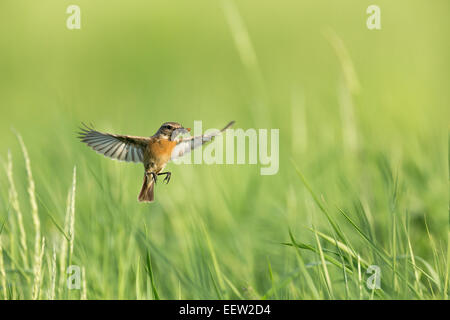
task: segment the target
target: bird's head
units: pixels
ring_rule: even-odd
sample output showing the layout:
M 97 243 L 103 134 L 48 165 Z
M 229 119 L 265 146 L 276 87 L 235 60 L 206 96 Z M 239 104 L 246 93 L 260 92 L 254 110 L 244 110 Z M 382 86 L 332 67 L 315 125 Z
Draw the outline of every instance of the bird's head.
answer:
M 176 122 L 165 122 L 167 123 L 163 123 L 155 135 L 161 138 L 165 139 L 172 140 L 177 136 L 180 134 L 185 134 L 189 132 L 191 128 L 185 128 L 180 124 Z

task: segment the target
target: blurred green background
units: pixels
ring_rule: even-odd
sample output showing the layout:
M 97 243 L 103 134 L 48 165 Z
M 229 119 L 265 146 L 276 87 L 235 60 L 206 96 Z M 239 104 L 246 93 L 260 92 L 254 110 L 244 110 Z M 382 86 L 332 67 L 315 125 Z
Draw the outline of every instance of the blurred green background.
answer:
M 345 283 L 341 269 L 328 265 L 334 296 L 326 286 L 326 271 L 317 253 L 301 250 L 301 255 L 320 294 L 313 296 L 302 272 L 298 273 L 296 249 L 282 244 L 290 241 L 289 229 L 296 238 L 317 248 L 314 233 L 307 229 L 312 226 L 332 237 L 334 231 L 295 171 L 296 165 L 362 257 L 375 264 L 382 263 L 337 209 L 344 209 L 394 260 L 410 253 L 400 220 L 406 222 L 413 252 L 433 266 L 442 283 L 429 285 L 423 276 L 422 298 L 437 297 L 444 291 L 448 226 L 448 173 L 447 148 L 449 109 L 449 1 L 376 1 L 381 9 L 381 30 L 368 30 L 366 9 L 374 1 L 103 1 L 40 1 L 2 0 L 0 4 L 0 158 L 6 164 L 8 148 L 13 155 L 14 175 L 31 249 L 33 236 L 24 160 L 12 128 L 20 132 L 29 151 L 38 200 L 42 234 L 46 237 L 41 298 L 48 298 L 52 248 L 58 251 L 63 237 L 55 224 L 64 225 L 66 198 L 71 184 L 73 166 L 77 167 L 76 213 L 73 263 L 86 268 L 87 298 L 155 298 L 144 263 L 149 252 L 159 298 L 341 298 L 371 297 L 365 290 L 359 297 L 356 282 Z M 190 128 L 195 120 L 202 120 L 204 128 L 220 127 L 235 119 L 237 128 L 280 128 L 280 171 L 274 176 L 260 176 L 258 165 L 168 165 L 173 174 L 170 185 L 157 184 L 155 204 L 139 204 L 136 199 L 142 183 L 142 165 L 114 162 L 98 155 L 77 141 L 75 133 L 80 122 L 93 123 L 98 130 L 133 135 L 151 136 L 164 121 L 177 121 Z M 7 174 L 0 172 L 0 220 L 6 221 L 3 238 L 8 283 L 12 298 L 31 298 L 27 282 L 13 271 L 21 263 L 14 242 L 14 213 L 9 203 Z M 71 3 L 81 6 L 81 30 L 66 29 L 66 9 Z M 415 297 L 409 289 L 387 283 L 382 298 Z M 78 298 L 78 292 L 73 291 L 59 297 Z M 323 248 L 334 249 L 332 244 L 322 243 Z M 32 266 L 22 265 L 26 272 Z

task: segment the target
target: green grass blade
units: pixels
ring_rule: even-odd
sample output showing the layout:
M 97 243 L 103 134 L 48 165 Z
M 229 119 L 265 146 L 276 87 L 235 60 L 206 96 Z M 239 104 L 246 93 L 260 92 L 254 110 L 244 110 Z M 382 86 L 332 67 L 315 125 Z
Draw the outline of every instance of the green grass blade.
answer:
M 146 268 L 147 274 L 150 280 L 151 284 L 152 291 L 154 300 L 160 300 L 160 299 L 155 283 L 152 266 L 150 253 L 151 252 L 147 251 L 146 258 L 145 263 L 146 261 Z

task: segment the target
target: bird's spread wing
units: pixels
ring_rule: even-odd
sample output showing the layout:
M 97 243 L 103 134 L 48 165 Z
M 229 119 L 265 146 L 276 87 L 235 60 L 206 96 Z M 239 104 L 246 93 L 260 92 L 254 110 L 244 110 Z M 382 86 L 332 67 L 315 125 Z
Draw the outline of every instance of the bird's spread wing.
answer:
M 81 132 L 79 132 L 79 138 L 94 150 L 108 157 L 116 160 L 132 162 L 142 162 L 144 157 L 144 150 L 151 138 L 133 136 L 109 134 L 110 133 L 101 133 L 85 125 L 85 128 L 81 128 Z
M 219 135 L 234 124 L 234 121 L 229 122 L 223 129 L 208 135 L 196 136 L 186 138 L 182 138 L 177 141 L 177 145 L 174 148 L 171 155 L 171 160 L 177 159 L 188 153 L 192 150 L 202 145 L 207 142 L 211 141 L 214 137 Z

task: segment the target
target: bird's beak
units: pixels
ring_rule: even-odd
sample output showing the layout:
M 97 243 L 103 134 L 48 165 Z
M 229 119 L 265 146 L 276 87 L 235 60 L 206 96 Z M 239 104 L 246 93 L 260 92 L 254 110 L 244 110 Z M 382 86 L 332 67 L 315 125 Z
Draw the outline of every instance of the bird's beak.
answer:
M 191 128 L 178 128 L 172 132 L 171 138 L 172 142 L 174 139 L 175 141 L 177 137 L 181 135 L 181 136 L 189 133 L 190 129 Z
M 180 135 L 188 134 L 190 132 L 190 128 L 181 128 L 177 129 L 173 132 L 176 132 L 177 135 L 182 134 Z

